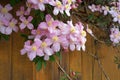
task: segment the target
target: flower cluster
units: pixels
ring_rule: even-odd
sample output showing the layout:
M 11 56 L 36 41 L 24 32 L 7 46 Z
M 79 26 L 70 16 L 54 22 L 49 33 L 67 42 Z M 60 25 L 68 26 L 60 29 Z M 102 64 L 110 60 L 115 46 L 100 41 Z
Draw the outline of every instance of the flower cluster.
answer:
M 118 22 L 120 25 L 120 0 L 117 1 L 119 2 L 112 2 L 110 5 L 112 6 L 106 6 L 96 5 L 92 4 L 92 5 L 87 7 L 93 12 L 97 11 L 103 13 L 104 13 L 104 15 L 110 14 L 112 16 L 113 20 L 113 22 Z
M 12 10 L 12 8 L 10 4 L 7 4 L 7 6 L 6 4 L 4 8 L 1 4 L 0 7 L 0 33 L 8 35 L 10 35 L 12 32 L 13 31 L 17 32 L 18 31 L 18 27 L 16 26 L 17 22 L 18 21 L 14 18 L 13 18 L 12 14 L 11 14 L 8 12 Z
M 110 29 L 111 33 L 110 35 L 110 39 L 113 43 L 114 45 L 119 43 L 120 41 L 120 32 L 118 27 L 114 27 Z
M 46 21 L 45 22 L 41 22 L 38 26 L 38 28 L 31 31 L 31 35 L 28 37 L 31 39 L 33 39 L 33 41 L 29 41 L 29 40 L 25 42 L 24 47 L 21 51 L 21 53 L 22 55 L 26 53 L 27 53 L 28 56 L 30 60 L 33 60 L 36 56 L 43 57 L 44 57 L 44 60 L 49 60 L 49 56 L 53 55 L 54 54 L 62 49 L 68 50 L 69 48 L 72 51 L 76 50 L 80 51 L 82 47 L 82 50 L 85 50 L 86 36 L 86 32 L 84 30 L 84 26 L 80 22 L 74 25 L 73 25 L 72 21 L 67 21 L 67 24 L 62 22 L 63 21 L 54 20 L 51 16 L 50 14 L 47 14 L 45 18 L 46 18 Z
M 69 17 L 70 15 L 70 10 L 71 10 L 73 5 L 75 4 L 76 0 L 60 0 L 62 1 L 58 0 L 27 0 L 28 2 L 29 3 L 33 5 L 31 7 L 35 9 L 40 9 L 41 11 L 45 11 L 45 5 L 48 4 L 54 7 L 53 13 L 54 15 L 58 15 L 59 11 L 61 14 L 64 14 L 64 10 L 65 12 Z M 79 2 L 80 2 L 80 1 L 79 0 Z

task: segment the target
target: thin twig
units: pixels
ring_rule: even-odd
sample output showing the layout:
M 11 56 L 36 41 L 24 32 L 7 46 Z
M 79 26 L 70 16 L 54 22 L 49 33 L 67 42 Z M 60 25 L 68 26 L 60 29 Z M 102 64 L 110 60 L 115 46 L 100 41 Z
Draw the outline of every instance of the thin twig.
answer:
M 55 61 L 56 63 L 64 74 L 66 75 L 69 80 L 73 80 L 72 79 L 66 72 L 62 67 L 57 60 Z
M 97 62 L 98 60 L 98 64 L 104 75 L 106 79 L 106 80 L 110 80 L 110 79 L 106 73 L 103 67 L 102 66 L 101 62 L 98 57 Z
M 98 64 L 104 75 L 106 79 L 106 80 L 110 80 L 110 79 L 106 73 L 103 67 L 102 66 L 102 65 L 98 56 L 90 53 L 86 53 L 89 54 L 91 56 L 96 60 L 97 60 Z

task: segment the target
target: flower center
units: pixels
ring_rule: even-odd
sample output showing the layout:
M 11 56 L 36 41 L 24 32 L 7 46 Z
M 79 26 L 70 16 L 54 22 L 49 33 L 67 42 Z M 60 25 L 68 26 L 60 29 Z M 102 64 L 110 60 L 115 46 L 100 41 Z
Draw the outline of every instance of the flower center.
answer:
M 27 19 L 26 21 L 25 19 L 24 24 L 27 25 L 28 23 Z
M 83 32 L 82 30 L 81 35 L 85 37 L 86 36 L 86 32 L 84 30 Z
M 65 5 L 65 9 L 68 9 L 70 6 L 69 5 Z
M 37 30 L 36 33 L 39 34 L 42 32 L 39 30 Z
M 20 11 L 20 14 L 23 15 L 25 13 L 22 11 Z
M 58 37 L 56 36 L 55 36 L 51 39 L 56 42 L 57 40 L 58 42 Z
M 47 44 L 46 42 L 42 42 L 41 45 L 42 48 L 44 48 L 48 45 Z
M 71 33 L 74 33 L 76 31 L 74 27 L 73 26 L 70 30 Z
M 8 10 L 6 8 L 2 8 L 1 12 L 4 14 L 8 13 Z
M 14 27 L 16 25 L 12 22 L 10 22 L 10 27 Z
M 39 2 L 43 2 L 43 0 L 39 0 Z
M 52 25 L 52 21 L 49 21 L 48 24 L 48 26 L 51 26 Z
M 120 15 L 118 15 L 119 20 L 120 19 Z
M 37 50 L 37 47 L 36 46 L 32 46 L 32 50 L 35 51 Z
M 62 5 L 60 1 L 57 1 L 56 4 L 59 9 Z

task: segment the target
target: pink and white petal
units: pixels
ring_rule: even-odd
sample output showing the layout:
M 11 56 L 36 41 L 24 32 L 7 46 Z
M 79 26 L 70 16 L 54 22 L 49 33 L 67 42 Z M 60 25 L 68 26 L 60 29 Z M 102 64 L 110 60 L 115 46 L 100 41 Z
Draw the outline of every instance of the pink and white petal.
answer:
M 47 47 L 43 49 L 45 50 L 44 51 L 47 55 L 51 56 L 53 54 L 53 50 L 51 48 Z
M 19 29 L 16 25 L 13 29 L 13 31 L 18 32 Z
M 9 13 L 8 13 L 6 14 L 5 14 L 4 18 L 8 20 L 10 20 L 14 17 Z
M 45 61 L 49 60 L 49 55 L 45 55 L 44 58 L 44 60 L 47 60 Z
M 6 27 L 4 26 L 0 26 L 0 32 L 3 34 L 5 34 Z
M 20 18 L 20 21 L 24 22 L 26 19 L 24 16 L 20 16 L 19 20 Z
M 53 11 L 54 16 L 55 15 L 58 15 L 59 11 L 59 9 L 55 7 Z
M 75 50 L 75 44 L 70 44 L 70 50 L 73 51 Z
M 81 49 L 81 45 L 79 44 L 76 45 L 76 50 L 80 51 Z
M 41 11 L 45 11 L 45 5 L 43 3 L 39 3 L 38 6 Z
M 82 50 L 85 51 L 85 45 L 82 45 Z
M 118 21 L 117 17 L 114 17 L 113 22 L 117 22 Z
M 46 22 L 41 22 L 38 27 L 40 29 L 47 29 L 48 27 Z
M 9 11 L 13 9 L 11 5 L 9 4 L 8 4 L 4 7 Z
M 52 16 L 49 14 L 48 13 L 45 17 L 46 22 L 48 22 L 52 20 L 53 20 Z
M 40 49 L 37 50 L 37 55 L 41 57 L 45 55 L 44 54 L 42 50 Z
M 24 49 L 23 49 L 21 50 L 20 51 L 21 55 L 23 55 L 28 52 Z
M 45 41 L 49 47 L 52 43 L 52 40 L 48 38 L 46 38 Z
M 29 0 L 34 4 L 38 4 L 38 0 Z
M 6 34 L 10 35 L 12 32 L 12 28 L 8 26 L 6 29 Z
M 31 9 L 32 8 L 27 8 L 26 12 L 25 10 L 25 15 L 30 15 Z
M 27 23 L 27 28 L 30 29 L 30 30 L 34 28 L 33 24 L 29 23 L 28 25 Z
M 61 51 L 60 50 L 60 43 L 54 43 L 52 47 L 52 48 L 54 51 L 55 52 Z
M 29 16 L 27 20 L 30 22 L 32 21 L 33 17 L 31 16 Z
M 21 30 L 25 28 L 26 26 L 23 22 L 22 24 L 21 22 L 20 27 Z
M 16 14 L 17 16 L 21 16 L 21 15 L 20 11 L 17 11 Z
M 32 61 L 36 56 L 36 52 L 31 52 L 27 54 L 29 59 Z
M 65 10 L 65 11 L 68 17 L 69 15 L 70 17 L 70 10 Z

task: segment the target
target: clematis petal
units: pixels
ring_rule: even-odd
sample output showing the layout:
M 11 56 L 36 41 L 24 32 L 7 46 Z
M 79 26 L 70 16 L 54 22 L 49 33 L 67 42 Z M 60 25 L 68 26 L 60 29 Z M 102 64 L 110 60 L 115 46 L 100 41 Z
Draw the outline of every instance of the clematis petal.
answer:
M 60 43 L 54 43 L 52 47 L 52 48 L 54 51 L 55 52 L 61 51 L 60 50 Z
M 59 9 L 55 7 L 53 11 L 54 16 L 55 15 L 58 15 L 59 11 Z
M 27 54 L 29 59 L 32 61 L 36 56 L 36 53 L 35 52 L 31 52 Z
M 23 22 L 22 24 L 21 22 L 20 27 L 21 30 L 25 28 L 26 26 Z
M 48 55 L 49 55 L 49 56 L 53 54 L 53 50 L 51 48 L 47 47 L 48 48 L 44 48 L 44 52 Z
M 12 32 L 12 28 L 11 27 L 7 27 L 6 30 L 6 34 L 10 35 Z
M 20 51 L 21 55 L 23 55 L 28 52 L 24 49 L 23 49 L 21 50 Z
M 43 3 L 39 3 L 38 6 L 41 11 L 45 11 L 45 5 Z
M 49 60 L 49 55 L 45 55 L 44 58 L 44 60 Z
M 70 44 L 70 50 L 73 51 L 75 50 L 75 45 L 74 44 Z
M 29 23 L 27 25 L 28 29 L 33 29 L 34 28 L 33 24 Z
M 38 27 L 40 29 L 47 29 L 48 27 L 46 22 L 41 22 Z

